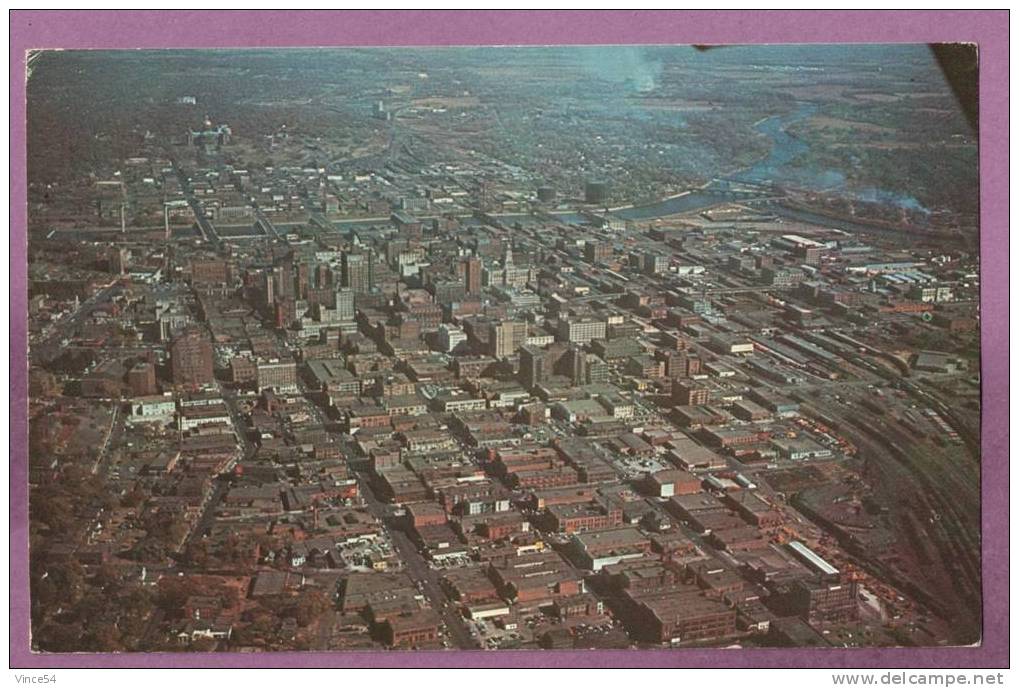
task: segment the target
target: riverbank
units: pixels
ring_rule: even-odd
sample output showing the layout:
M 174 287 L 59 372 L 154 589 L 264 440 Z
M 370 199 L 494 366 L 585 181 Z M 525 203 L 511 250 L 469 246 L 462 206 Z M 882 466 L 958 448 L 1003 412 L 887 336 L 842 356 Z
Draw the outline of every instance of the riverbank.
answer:
M 900 238 L 917 237 L 955 243 L 962 245 L 976 242 L 977 236 L 969 237 L 955 233 L 923 228 L 905 223 L 890 223 L 875 219 L 862 220 L 857 217 L 849 217 L 824 209 L 813 208 L 791 200 L 785 199 L 779 202 L 769 204 L 768 207 L 777 214 L 799 221 L 838 229 Z

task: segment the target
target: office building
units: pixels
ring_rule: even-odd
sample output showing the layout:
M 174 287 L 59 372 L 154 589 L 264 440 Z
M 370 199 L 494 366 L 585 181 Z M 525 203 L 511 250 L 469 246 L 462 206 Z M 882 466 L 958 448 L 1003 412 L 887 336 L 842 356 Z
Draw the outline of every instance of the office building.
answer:
M 353 290 L 348 288 L 340 288 L 334 292 L 334 309 L 336 312 L 335 320 L 344 321 L 352 321 L 355 317 L 355 294 Z
M 678 405 L 700 405 L 707 404 L 710 397 L 709 388 L 688 382 L 675 382 L 672 388 L 672 402 Z
M 463 276 L 466 293 L 470 295 L 475 295 L 481 293 L 482 275 L 482 264 L 480 259 L 476 257 L 470 257 L 463 260 L 461 264 L 462 266 Z
M 527 327 L 525 322 L 504 321 L 490 326 L 489 343 L 491 354 L 498 359 L 510 356 L 525 342 L 527 334 Z
M 355 293 L 366 293 L 371 291 L 372 275 L 372 263 L 370 254 L 360 253 L 344 252 L 341 261 L 341 277 L 343 286 L 349 288 Z
M 610 381 L 611 372 L 607 363 L 601 358 L 594 354 L 587 354 L 586 357 L 584 383 L 591 384 L 606 383 Z
M 127 378 L 128 385 L 133 396 L 138 397 L 155 395 L 158 392 L 155 366 L 149 362 L 139 362 L 128 371 Z
M 643 272 L 647 275 L 657 275 L 668 271 L 669 265 L 669 257 L 665 255 L 652 253 L 648 253 L 643 255 Z
M 542 349 L 534 346 L 526 345 L 521 348 L 520 355 L 520 373 L 519 377 L 521 385 L 528 390 L 532 390 L 539 386 L 546 379 L 546 352 Z
M 463 329 L 454 325 L 444 323 L 439 325 L 437 334 L 439 347 L 446 353 L 454 351 L 459 345 L 467 341 L 468 338 Z
M 589 262 L 594 263 L 609 259 L 613 254 L 613 249 L 611 244 L 603 241 L 587 240 L 584 245 L 584 253 L 585 259 Z
M 581 385 L 586 384 L 587 368 L 587 353 L 578 345 L 575 344 L 570 346 L 566 354 L 566 362 L 570 379 L 574 384 Z
M 602 320 L 564 318 L 559 321 L 557 333 L 557 341 L 586 344 L 595 339 L 606 339 L 606 322 Z
M 174 339 L 170 347 L 171 363 L 171 379 L 176 384 L 200 385 L 214 383 L 213 358 L 213 349 L 212 344 L 207 335 L 197 328 L 190 328 L 179 335 Z
M 297 369 L 295 361 L 287 361 L 271 360 L 269 361 L 259 361 L 256 365 L 256 385 L 259 392 L 270 388 L 278 392 L 294 391 L 298 389 L 297 374 Z
M 859 586 L 856 581 L 834 582 L 819 580 L 801 580 L 794 584 L 789 600 L 792 610 L 805 621 L 814 626 L 822 626 L 828 624 L 842 624 L 856 622 L 859 618 Z

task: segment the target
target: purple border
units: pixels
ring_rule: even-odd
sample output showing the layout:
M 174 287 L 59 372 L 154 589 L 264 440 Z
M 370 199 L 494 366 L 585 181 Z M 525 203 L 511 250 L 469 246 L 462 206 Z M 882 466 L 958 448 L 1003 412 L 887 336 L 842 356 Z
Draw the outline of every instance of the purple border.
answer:
M 812 667 L 816 668 L 935 667 L 1008 667 L 1008 496 L 1008 11 L 363 11 L 15 11 L 10 12 L 11 258 L 11 400 L 10 467 L 10 667 L 194 667 Z M 770 43 L 848 42 L 976 42 L 980 46 L 981 253 L 982 265 L 983 497 L 984 643 L 974 648 L 819 650 L 630 650 L 614 651 L 273 653 L 267 654 L 32 655 L 28 650 L 27 475 L 27 265 L 13 256 L 26 256 L 25 50 L 36 48 L 145 48 L 379 45 L 448 45 Z

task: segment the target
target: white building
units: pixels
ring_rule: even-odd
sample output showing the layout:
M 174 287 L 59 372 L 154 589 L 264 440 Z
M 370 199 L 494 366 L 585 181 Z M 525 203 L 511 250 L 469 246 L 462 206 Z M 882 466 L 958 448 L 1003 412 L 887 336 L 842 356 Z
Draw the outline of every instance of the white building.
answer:
M 134 423 L 143 422 L 167 422 L 173 419 L 176 409 L 176 404 L 172 395 L 154 395 L 152 396 L 137 397 L 131 400 L 130 422 Z
M 558 325 L 557 338 L 561 341 L 586 344 L 595 339 L 605 339 L 607 326 L 605 321 L 600 320 L 576 319 L 561 319 Z
M 444 323 L 439 326 L 438 333 L 438 342 L 443 351 L 448 353 L 454 351 L 458 345 L 467 341 L 467 335 L 460 327 Z

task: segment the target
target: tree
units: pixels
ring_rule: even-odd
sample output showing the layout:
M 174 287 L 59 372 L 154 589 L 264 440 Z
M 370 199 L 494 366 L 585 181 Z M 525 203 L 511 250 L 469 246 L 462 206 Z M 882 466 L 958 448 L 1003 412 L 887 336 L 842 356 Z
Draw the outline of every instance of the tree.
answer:
M 155 608 L 155 603 L 152 595 L 148 590 L 141 587 L 136 587 L 123 599 L 122 606 L 125 615 L 137 618 L 144 618 L 149 616 Z
M 136 561 L 143 562 L 164 562 L 167 558 L 166 546 L 152 537 L 146 536 L 140 540 L 127 552 L 127 556 Z
M 80 651 L 79 643 L 81 635 L 81 628 L 76 624 L 68 624 L 51 621 L 40 625 L 37 629 L 33 625 L 33 645 L 44 651 L 51 652 L 67 652 Z
M 117 622 L 121 632 L 121 641 L 127 650 L 132 651 L 138 651 L 140 643 L 147 627 L 147 618 L 128 614 L 124 614 Z
M 82 639 L 82 649 L 87 651 L 108 653 L 122 651 L 125 649 L 121 637 L 120 631 L 113 625 L 105 624 L 89 630 Z
M 260 645 L 265 643 L 275 627 L 275 623 L 272 617 L 267 615 L 261 615 L 256 620 L 241 627 L 234 632 L 233 637 L 237 644 L 244 645 Z
M 207 567 L 209 558 L 208 545 L 204 540 L 199 539 L 189 544 L 185 553 L 185 561 L 194 568 L 203 569 Z
M 73 613 L 83 624 L 89 624 L 100 617 L 109 610 L 110 604 L 109 598 L 100 592 L 92 588 L 82 598 L 74 608 Z
M 303 592 L 299 597 L 294 608 L 295 616 L 299 626 L 304 627 L 309 625 L 326 611 L 331 608 L 332 605 L 325 593 L 317 589 L 314 589 Z
M 51 373 L 42 369 L 33 367 L 30 371 L 29 376 L 29 394 L 31 399 L 40 399 L 59 395 L 61 390 L 55 376 Z
M 195 583 L 188 577 L 162 579 L 159 583 L 156 602 L 159 608 L 167 612 L 174 612 L 181 609 L 189 597 L 197 593 Z
M 45 578 L 38 578 L 33 576 L 31 580 L 31 599 L 34 606 L 38 605 L 42 609 L 49 609 L 53 607 L 58 597 L 58 592 L 52 579 L 48 576 Z
M 218 643 L 217 639 L 200 637 L 191 643 L 190 650 L 194 652 L 211 652 L 217 649 Z
M 120 502 L 121 506 L 129 508 L 135 508 L 143 504 L 146 498 L 146 494 L 139 484 L 136 483 L 130 492 L 126 493 L 121 499 Z
M 69 559 L 53 566 L 49 570 L 50 577 L 57 592 L 57 603 L 64 606 L 74 606 L 82 599 L 87 588 L 85 581 L 85 574 L 82 565 L 75 559 Z
M 122 580 L 120 572 L 116 566 L 108 562 L 104 562 L 98 569 L 91 583 L 102 590 L 110 596 L 114 595 L 120 587 Z
M 50 486 L 45 488 L 38 488 L 30 501 L 30 517 L 33 522 L 40 522 L 46 525 L 52 532 L 67 532 L 73 529 L 76 521 L 74 515 L 74 507 L 69 496 L 60 493 L 56 487 Z

